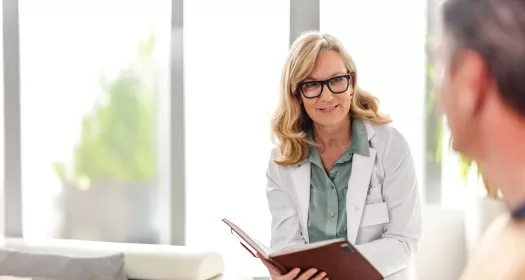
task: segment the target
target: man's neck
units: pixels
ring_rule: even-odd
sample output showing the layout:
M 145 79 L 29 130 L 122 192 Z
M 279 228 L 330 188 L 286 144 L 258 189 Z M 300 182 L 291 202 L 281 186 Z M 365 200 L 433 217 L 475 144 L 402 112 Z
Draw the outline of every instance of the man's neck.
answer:
M 343 146 L 347 145 L 351 137 L 351 121 L 349 117 L 344 119 L 341 123 L 331 126 L 326 126 L 318 125 L 314 124 L 314 130 L 316 142 L 321 146 L 325 148 Z
M 500 176 L 507 176 L 507 178 L 502 179 L 498 185 L 501 192 L 504 200 L 510 210 L 514 210 L 524 205 L 525 203 L 525 166 L 521 165 L 522 166 L 508 166 L 508 172 L 504 173 L 500 173 L 499 177 Z
M 485 155 L 485 157 L 480 163 L 483 172 L 484 172 L 489 183 L 500 190 L 507 205 L 512 210 L 522 206 L 525 202 L 525 121 L 520 118 L 503 118 L 508 121 L 500 121 L 499 124 L 492 124 L 492 127 L 497 129 L 493 131 L 492 135 L 499 135 L 496 137 L 486 138 L 485 148 L 491 147 Z

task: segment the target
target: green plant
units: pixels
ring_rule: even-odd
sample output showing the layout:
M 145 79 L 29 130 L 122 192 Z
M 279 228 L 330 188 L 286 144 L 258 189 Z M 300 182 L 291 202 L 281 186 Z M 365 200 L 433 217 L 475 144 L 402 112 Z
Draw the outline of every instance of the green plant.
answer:
M 460 170 L 463 180 L 466 180 L 472 169 L 475 162 L 468 158 L 462 154 L 459 154 Z M 487 193 L 487 196 L 494 199 L 498 199 L 500 196 L 498 190 L 490 185 L 485 179 L 483 176 L 481 171 L 477 165 L 475 167 L 475 171 L 477 174 L 478 178 L 480 178 Z
M 432 162 L 435 164 L 441 164 L 442 156 L 443 151 L 442 151 L 444 135 L 443 119 L 437 109 L 437 97 L 435 92 L 435 88 L 434 84 L 436 76 L 434 69 L 432 66 L 432 62 L 428 61 L 426 67 L 427 78 L 426 101 L 426 110 L 427 118 L 426 125 L 427 139 L 429 139 L 429 147 L 431 152 L 428 156 L 432 157 Z
M 117 182 L 146 181 L 154 179 L 157 170 L 156 147 L 156 134 L 157 102 L 155 98 L 156 91 L 154 79 L 155 74 L 151 65 L 151 59 L 155 44 L 155 39 L 153 35 L 146 40 L 139 43 L 137 61 L 126 69 L 122 70 L 117 76 L 109 81 L 105 78 L 101 78 L 102 95 L 92 110 L 82 118 L 80 140 L 74 149 L 73 160 L 73 169 L 69 175 L 63 163 L 54 163 L 53 167 L 57 176 L 65 183 L 79 184 L 84 181 L 113 181 Z

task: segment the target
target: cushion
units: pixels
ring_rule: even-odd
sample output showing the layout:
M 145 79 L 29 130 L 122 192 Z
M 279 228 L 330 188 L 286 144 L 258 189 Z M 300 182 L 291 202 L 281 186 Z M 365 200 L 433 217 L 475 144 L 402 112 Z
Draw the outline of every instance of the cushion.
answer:
M 89 280 L 93 279 L 102 280 L 126 280 L 123 270 L 124 264 L 124 254 L 119 254 L 97 257 L 72 257 L 63 255 L 43 254 L 15 251 L 13 250 L 0 250 L 0 271 L 3 275 L 17 277 L 24 277 L 38 279 L 67 280 L 75 279 L 76 280 Z

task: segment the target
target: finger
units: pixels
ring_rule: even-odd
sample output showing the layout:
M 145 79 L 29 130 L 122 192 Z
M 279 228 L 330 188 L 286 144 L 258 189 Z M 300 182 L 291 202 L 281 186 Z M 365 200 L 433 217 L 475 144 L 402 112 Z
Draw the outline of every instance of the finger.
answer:
M 310 268 L 312 269 L 309 269 L 300 275 L 297 279 L 298 280 L 308 280 L 312 278 L 318 271 L 318 270 L 314 268 Z
M 300 274 L 301 270 L 298 268 L 294 268 L 288 273 L 278 278 L 278 280 L 291 280 L 296 279 L 296 277 Z
M 272 267 L 268 268 L 268 270 L 270 274 L 270 276 L 274 277 L 277 276 L 282 276 L 282 273 L 281 273 L 277 270 L 274 268 L 270 268 Z
M 310 279 L 312 280 L 325 280 L 329 279 L 325 276 L 327 275 L 326 272 L 321 272 L 317 274 L 312 278 Z

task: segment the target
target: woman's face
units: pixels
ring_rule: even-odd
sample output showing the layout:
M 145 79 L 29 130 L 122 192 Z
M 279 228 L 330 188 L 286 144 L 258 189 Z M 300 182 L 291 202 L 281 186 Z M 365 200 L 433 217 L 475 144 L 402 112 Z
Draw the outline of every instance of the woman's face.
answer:
M 299 83 L 299 93 L 306 112 L 315 124 L 325 126 L 334 126 L 339 124 L 347 118 L 350 110 L 352 94 L 353 93 L 352 82 L 352 78 L 348 73 L 347 69 L 340 55 L 335 51 L 323 51 L 319 55 L 312 71 L 309 75 L 303 82 Z

